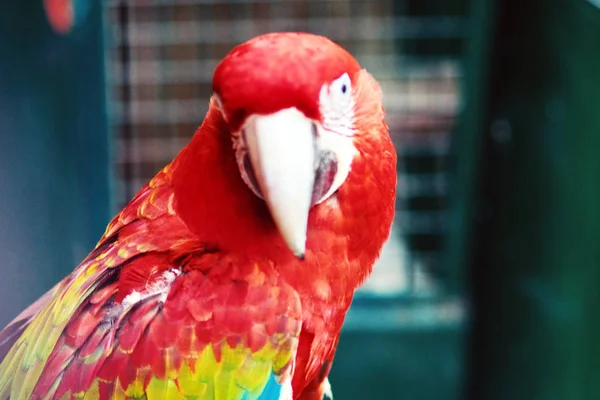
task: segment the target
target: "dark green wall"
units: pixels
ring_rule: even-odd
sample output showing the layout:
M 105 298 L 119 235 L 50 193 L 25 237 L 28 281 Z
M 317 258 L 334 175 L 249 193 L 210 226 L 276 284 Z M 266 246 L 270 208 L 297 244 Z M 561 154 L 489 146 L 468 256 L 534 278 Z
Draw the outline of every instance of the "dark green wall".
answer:
M 584 0 L 505 0 L 498 3 L 498 25 L 491 54 L 491 87 L 484 100 L 487 106 L 486 123 L 481 132 L 485 141 L 477 217 L 478 223 L 472 272 L 475 308 L 475 329 L 472 336 L 472 399 L 579 400 L 600 398 L 600 319 L 598 310 L 600 292 L 600 10 Z
M 421 328 L 401 327 L 390 330 L 343 330 L 330 375 L 335 400 L 353 400 L 357 399 L 390 400 L 458 400 L 462 398 L 463 362 L 462 346 L 464 339 L 464 330 L 457 327 L 441 327 Z
M 100 2 L 95 1 L 84 23 L 67 36 L 60 36 L 51 31 L 46 21 L 41 0 L 4 1 L 0 15 L 0 272 L 0 327 L 75 267 L 93 246 L 103 231 L 109 217 L 109 155 L 105 94 L 103 35 Z

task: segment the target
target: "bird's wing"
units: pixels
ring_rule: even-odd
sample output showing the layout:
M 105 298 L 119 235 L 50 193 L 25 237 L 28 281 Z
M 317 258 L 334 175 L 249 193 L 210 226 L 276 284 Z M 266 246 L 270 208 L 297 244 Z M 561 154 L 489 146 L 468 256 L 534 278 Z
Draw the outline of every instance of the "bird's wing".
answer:
M 59 286 L 57 285 L 50 290 L 32 304 L 7 325 L 0 333 L 0 364 L 9 351 L 33 319 L 52 299 L 53 295 Z
M 160 253 L 148 253 L 138 257 L 122 270 L 121 275 L 107 274 L 94 288 L 69 319 L 45 358 L 50 336 L 58 325 L 53 320 L 52 310 L 65 308 L 61 301 L 56 301 L 53 307 L 37 316 L 6 359 L 8 363 L 0 375 L 8 384 L 2 398 L 9 398 L 105 399 L 145 398 L 149 399 L 253 399 L 276 400 L 291 382 L 291 375 L 301 322 L 299 299 L 293 290 L 255 268 L 233 265 L 220 255 L 207 253 L 189 259 L 176 266 L 168 263 L 169 257 Z M 131 291 L 125 296 L 119 295 L 120 287 L 144 281 L 140 289 Z M 24 351 L 27 357 L 19 356 Z
M 51 399 L 122 399 L 127 398 L 164 399 L 287 399 L 285 392 L 291 390 L 291 376 L 301 322 L 300 302 L 296 293 L 273 273 L 266 273 L 263 268 L 234 261 L 196 242 L 174 212 L 167 167 L 152 180 L 112 222 L 96 248 L 77 269 L 0 333 L 0 338 L 10 348 L 0 364 L 0 400 Z

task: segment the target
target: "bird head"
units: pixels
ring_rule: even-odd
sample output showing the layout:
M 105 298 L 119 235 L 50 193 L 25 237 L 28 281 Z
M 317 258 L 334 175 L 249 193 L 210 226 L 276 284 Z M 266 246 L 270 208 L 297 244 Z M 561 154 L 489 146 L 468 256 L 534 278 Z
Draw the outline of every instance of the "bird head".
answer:
M 339 207 L 337 196 L 339 189 L 349 185 L 344 198 L 359 205 L 371 197 L 372 205 L 378 204 L 383 230 L 388 233 L 393 215 L 393 200 L 395 196 L 396 155 L 384 122 L 380 90 L 376 82 L 347 51 L 325 37 L 303 33 L 275 33 L 257 37 L 234 48 L 216 68 L 213 82 L 214 102 L 228 127 L 232 139 L 236 163 L 243 181 L 255 196 L 264 200 L 278 231 L 291 251 L 301 260 L 305 256 L 311 211 L 330 199 L 329 207 Z M 324 210 L 313 218 L 315 224 L 334 217 L 336 213 Z M 354 175 L 353 187 L 347 182 Z

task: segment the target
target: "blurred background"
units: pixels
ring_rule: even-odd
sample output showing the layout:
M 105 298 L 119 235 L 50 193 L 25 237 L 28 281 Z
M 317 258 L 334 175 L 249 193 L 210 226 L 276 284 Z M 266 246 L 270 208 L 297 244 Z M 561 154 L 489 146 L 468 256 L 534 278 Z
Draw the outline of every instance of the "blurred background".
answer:
M 346 321 L 331 376 L 335 399 L 600 399 L 600 325 L 595 310 L 600 304 L 599 273 L 600 195 L 600 56 L 600 4 L 592 0 L 406 0 L 228 0 L 24 0 L 4 4 L 0 13 L 0 256 L 0 323 L 1 327 L 69 272 L 87 255 L 113 215 L 187 143 L 206 113 L 213 69 L 233 46 L 259 34 L 275 31 L 305 31 L 325 35 L 349 50 L 382 85 L 388 125 L 399 155 L 396 217 L 391 236 L 372 276 L 357 295 Z

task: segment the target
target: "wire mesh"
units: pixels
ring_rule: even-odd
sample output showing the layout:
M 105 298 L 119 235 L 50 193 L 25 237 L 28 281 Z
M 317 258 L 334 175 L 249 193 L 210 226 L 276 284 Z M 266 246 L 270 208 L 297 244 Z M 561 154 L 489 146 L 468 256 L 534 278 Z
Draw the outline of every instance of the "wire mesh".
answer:
M 275 31 L 307 31 L 327 36 L 347 49 L 377 78 L 382 87 L 390 132 L 399 154 L 397 214 L 392 233 L 372 276 L 361 290 L 362 296 L 418 298 L 444 297 L 440 279 L 445 273 L 439 257 L 446 226 L 447 161 L 450 137 L 459 101 L 458 89 L 461 77 L 460 48 L 465 32 L 464 2 L 428 2 L 426 7 L 422 1 L 294 0 L 279 1 L 257 0 L 132 0 L 106 2 L 109 29 L 108 74 L 111 85 L 111 114 L 115 138 L 116 204 L 120 208 L 165 164 L 169 162 L 187 142 L 201 122 L 207 109 L 213 69 L 234 45 L 260 34 Z

